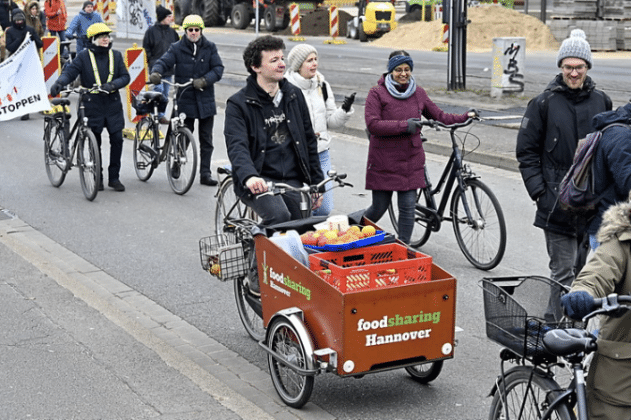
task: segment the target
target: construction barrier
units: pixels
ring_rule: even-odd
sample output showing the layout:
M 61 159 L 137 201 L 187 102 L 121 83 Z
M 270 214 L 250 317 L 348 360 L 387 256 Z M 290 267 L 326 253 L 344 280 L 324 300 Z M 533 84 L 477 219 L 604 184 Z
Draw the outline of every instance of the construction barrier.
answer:
M 141 116 L 137 115 L 136 112 L 131 105 L 132 95 L 136 95 L 143 90 L 147 90 L 146 82 L 148 79 L 148 75 L 146 53 L 143 48 L 138 48 L 136 43 L 132 48 L 127 49 L 125 52 L 125 64 L 130 75 L 130 82 L 126 89 L 126 101 L 129 121 L 135 123 L 139 121 Z
M 329 28 L 330 36 L 334 39 L 330 40 L 324 41 L 324 43 L 329 44 L 344 44 L 347 43 L 343 40 L 336 40 L 339 35 L 339 17 L 338 8 L 335 6 L 329 6 Z
M 55 36 L 46 36 L 42 38 L 43 45 L 41 55 L 42 64 L 43 66 L 46 91 L 49 92 L 52 86 L 58 79 L 61 72 L 60 53 L 60 45 L 59 38 Z
M 104 21 L 106 24 L 110 24 L 110 1 L 108 0 L 98 0 L 98 8 Z
M 299 4 L 293 3 L 289 5 L 290 11 L 290 23 L 292 35 L 288 40 L 295 41 L 305 41 L 304 37 L 300 36 L 301 30 L 300 11 Z

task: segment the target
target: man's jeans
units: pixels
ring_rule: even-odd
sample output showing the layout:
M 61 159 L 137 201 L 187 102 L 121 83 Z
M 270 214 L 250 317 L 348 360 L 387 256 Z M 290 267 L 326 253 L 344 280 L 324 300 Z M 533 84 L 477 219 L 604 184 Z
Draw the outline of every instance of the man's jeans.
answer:
M 550 259 L 549 266 L 552 279 L 566 286 L 571 286 L 575 277 L 574 268 L 577 255 L 578 245 L 578 239 L 575 237 L 551 232 L 544 229 L 547 251 Z M 552 288 L 545 316 L 547 321 L 559 321 L 562 317 L 563 313 L 560 303 L 560 291 L 556 288 Z

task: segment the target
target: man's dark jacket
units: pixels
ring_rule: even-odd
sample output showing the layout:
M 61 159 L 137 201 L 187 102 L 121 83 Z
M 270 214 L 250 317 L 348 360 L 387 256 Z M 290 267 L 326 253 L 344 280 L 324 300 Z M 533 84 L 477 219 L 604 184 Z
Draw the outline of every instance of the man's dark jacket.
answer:
M 262 107 L 256 91 L 256 79 L 249 75 L 246 86 L 228 99 L 225 114 L 224 134 L 229 158 L 232 165 L 233 172 L 235 193 L 239 196 L 244 196 L 247 192 L 244 186 L 245 181 L 252 176 L 260 176 L 263 167 L 268 136 L 263 118 Z M 284 79 L 280 83 L 280 90 L 282 91 L 288 129 L 291 135 L 293 147 L 299 160 L 298 165 L 303 177 L 302 181 L 310 185 L 321 182 L 324 178 L 321 167 L 317 150 L 317 139 L 313 130 L 307 105 L 301 90 Z
M 14 23 L 6 30 L 5 34 L 6 48 L 9 53 L 12 54 L 17 50 L 24 40 L 27 33 L 30 33 L 31 37 L 38 49 L 40 49 L 43 47 L 43 43 L 33 27 L 27 25 L 22 28 L 17 28 Z
M 559 73 L 547 87 L 544 92 L 531 100 L 524 115 L 517 138 L 516 155 L 523 180 L 531 199 L 536 200 L 537 208 L 534 225 L 545 230 L 564 235 L 576 236 L 578 224 L 576 217 L 561 209 L 558 200 L 558 190 L 559 184 L 571 165 L 578 141 L 594 130 L 591 119 L 598 113 L 611 110 L 612 106 L 611 99 L 602 91 L 595 89 L 595 84 L 588 75 L 581 89 L 569 89 Z
M 603 213 L 611 206 L 617 203 L 627 201 L 631 187 L 631 129 L 621 126 L 613 126 L 604 131 L 602 136 L 598 143 L 594 157 L 593 164 L 595 188 L 595 193 L 601 196 L 597 209 L 597 213 L 588 226 L 587 233 L 595 235 L 601 223 Z M 631 102 L 615 110 L 601 113 L 592 118 L 595 128 L 599 130 L 613 123 L 619 123 L 631 126 Z
M 215 44 L 202 36 L 199 41 L 194 44 L 184 35 L 179 41 L 171 45 L 166 53 L 157 60 L 151 71 L 163 75 L 175 67 L 175 83 L 186 83 L 191 79 L 206 78 L 207 86 L 202 90 L 195 90 L 192 86 L 184 89 L 179 93 L 178 112 L 184 112 L 189 118 L 206 118 L 216 115 L 216 109 L 214 89 L 214 84 L 220 80 L 223 74 L 224 68 Z
M 176 31 L 168 25 L 156 23 L 145 32 L 143 39 L 143 47 L 146 52 L 148 65 L 148 69 L 152 69 L 156 61 L 167 51 L 171 44 L 177 42 L 180 38 Z M 172 75 L 173 71 L 169 71 L 162 74 L 163 77 Z
M 109 94 L 99 93 L 84 95 L 85 110 L 89 126 L 94 129 L 99 131 L 106 127 L 110 133 L 122 130 L 125 125 L 125 120 L 119 90 L 130 83 L 130 76 L 124 63 L 122 55 L 119 51 L 113 50 L 114 64 L 114 73 L 111 83 L 116 91 Z M 88 51 L 93 51 L 99 73 L 101 84 L 106 84 L 109 72 L 109 51 L 111 47 L 101 47 L 90 43 L 87 48 L 79 53 L 69 66 L 65 68 L 56 83 L 64 86 L 75 80 L 77 76 L 81 75 L 81 84 L 85 87 L 94 87 L 96 80 Z
M 15 2 L 11 1 L 4 0 L 0 0 L 0 24 L 3 30 L 8 28 L 11 24 L 11 20 L 12 14 L 15 10 L 20 10 L 18 6 Z

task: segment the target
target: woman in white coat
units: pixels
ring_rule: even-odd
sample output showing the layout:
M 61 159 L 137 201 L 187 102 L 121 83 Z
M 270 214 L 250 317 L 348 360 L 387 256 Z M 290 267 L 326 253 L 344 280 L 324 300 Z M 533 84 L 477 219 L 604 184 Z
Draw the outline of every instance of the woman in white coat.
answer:
M 342 106 L 338 108 L 335 103 L 334 97 L 329 83 L 325 82 L 324 76 L 318 70 L 318 57 L 317 50 L 309 44 L 300 44 L 291 49 L 287 57 L 287 72 L 285 76 L 291 83 L 301 89 L 307 102 L 314 131 L 318 139 L 318 151 L 322 170 L 325 175 L 331 168 L 331 160 L 329 151 L 331 140 L 329 129 L 342 127 L 348 120 L 354 111 L 351 106 L 354 100 L 355 93 L 346 97 Z M 329 182 L 326 187 L 322 205 L 314 211 L 314 215 L 323 216 L 329 215 L 333 208 L 333 195 L 330 190 L 331 186 Z

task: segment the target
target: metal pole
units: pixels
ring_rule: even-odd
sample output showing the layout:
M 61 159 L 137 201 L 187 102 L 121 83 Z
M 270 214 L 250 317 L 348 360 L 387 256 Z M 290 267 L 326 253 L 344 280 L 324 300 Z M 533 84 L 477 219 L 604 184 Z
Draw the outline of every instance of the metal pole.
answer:
M 449 32 L 448 73 L 448 90 L 462 90 L 466 89 L 466 39 L 467 11 L 466 0 L 450 0 L 449 21 Z
M 259 15 L 259 4 L 258 0 L 253 0 L 253 4 L 255 5 L 255 32 L 257 38 L 259 35 L 260 18 Z
M 547 10 L 547 0 L 541 0 L 541 20 L 545 25 L 547 18 L 547 14 L 546 16 Z

